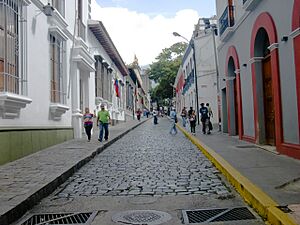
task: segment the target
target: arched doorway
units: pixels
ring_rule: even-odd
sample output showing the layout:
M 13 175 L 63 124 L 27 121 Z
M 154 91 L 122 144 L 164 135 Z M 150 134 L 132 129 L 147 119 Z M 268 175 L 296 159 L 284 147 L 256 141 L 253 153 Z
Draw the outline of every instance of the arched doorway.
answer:
M 229 124 L 229 134 L 232 135 L 237 135 L 239 134 L 238 127 L 238 102 L 237 98 L 238 92 L 237 88 L 236 75 L 235 73 L 236 69 L 234 62 L 234 58 L 230 57 L 228 63 L 227 83 L 228 89 L 228 94 L 229 100 L 227 104 L 229 104 L 228 109 L 230 117 Z
M 269 13 L 263 13 L 257 17 L 252 31 L 251 44 L 251 60 L 253 92 L 254 110 L 254 116 L 255 138 L 256 142 L 260 144 L 264 144 L 280 146 L 282 142 L 281 101 L 280 83 L 279 74 L 279 65 L 278 48 L 276 27 L 272 18 Z
M 229 135 L 238 135 L 241 140 L 243 136 L 242 109 L 241 87 L 240 78 L 240 71 L 239 60 L 237 52 L 235 46 L 230 46 L 228 50 L 226 64 L 226 77 L 227 101 L 228 129 Z
M 261 116 L 261 127 L 265 130 L 261 133 L 264 133 L 264 136 L 261 141 L 262 143 L 270 145 L 275 145 L 275 111 L 272 80 L 272 75 L 271 58 L 270 51 L 268 48 L 270 45 L 269 37 L 265 29 L 261 28 L 258 32 L 256 36 L 254 49 L 256 57 L 261 57 L 262 61 L 262 65 L 261 78 L 257 76 L 257 80 L 261 83 L 262 88 L 262 92 L 258 93 L 261 100 L 258 104 L 261 112 L 264 112 Z

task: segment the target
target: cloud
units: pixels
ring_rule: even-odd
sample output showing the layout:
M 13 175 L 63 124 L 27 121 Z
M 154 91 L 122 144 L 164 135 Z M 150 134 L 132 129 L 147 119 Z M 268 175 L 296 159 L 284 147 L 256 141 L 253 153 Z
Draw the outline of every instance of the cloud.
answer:
M 183 36 L 189 39 L 192 35 L 193 29 L 199 18 L 197 11 L 191 9 L 187 9 L 179 11 L 172 17 L 166 17 L 162 15 L 151 16 L 146 14 L 130 11 L 126 8 L 114 7 L 102 7 L 97 4 L 95 0 L 92 3 L 92 19 L 102 21 L 125 63 L 129 64 L 133 61 L 135 53 L 139 60 L 140 65 L 144 65 L 152 63 L 162 50 L 163 48 L 167 48 L 177 42 L 184 40 L 171 34 L 175 31 L 179 33 Z

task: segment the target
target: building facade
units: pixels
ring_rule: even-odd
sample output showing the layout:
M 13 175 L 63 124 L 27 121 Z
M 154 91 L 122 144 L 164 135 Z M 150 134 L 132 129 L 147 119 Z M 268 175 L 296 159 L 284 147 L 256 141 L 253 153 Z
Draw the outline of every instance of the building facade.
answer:
M 300 0 L 288 0 L 284 2 L 285 7 L 282 7 L 282 1 L 278 0 L 267 1 L 247 0 L 242 1 L 234 0 L 216 0 L 220 37 L 220 44 L 218 48 L 219 56 L 219 69 L 221 76 L 220 82 L 222 105 L 222 122 L 223 131 L 233 135 L 238 135 L 242 139 L 262 145 L 274 146 L 277 152 L 300 159 L 300 74 L 299 63 L 300 4 Z
M 217 97 L 218 91 L 218 83 L 216 65 L 216 44 L 215 30 L 213 26 L 215 23 L 215 18 L 208 19 L 199 19 L 199 20 L 195 27 L 192 38 L 189 45 L 186 50 L 182 60 L 182 64 L 178 71 L 175 82 L 176 92 L 176 101 L 177 111 L 180 112 L 184 106 L 188 109 L 192 106 L 195 111 L 197 108 L 197 97 L 198 99 L 198 104 L 205 103 L 209 103 L 214 115 L 211 119 L 213 123 L 218 123 L 218 114 L 219 114 Z M 197 81 L 197 93 L 196 90 L 196 79 Z M 194 57 L 196 62 L 194 64 Z M 194 72 L 196 67 L 196 73 Z
M 91 112 L 96 112 L 100 103 L 105 102 L 111 114 L 113 121 L 125 121 L 126 95 L 125 83 L 128 71 L 101 22 L 91 20 L 91 1 L 79 0 L 74 1 L 56 0 L 0 0 L 0 164 L 15 160 L 55 144 L 74 138 L 81 138 L 83 133 L 82 118 L 85 107 L 89 108 Z
M 136 55 L 132 64 L 128 65 L 129 72 L 129 76 L 127 81 L 128 85 L 128 89 L 130 89 L 129 93 L 133 94 L 132 101 L 133 99 L 132 105 L 129 107 L 133 109 L 132 110 L 133 120 L 135 117 L 135 115 L 138 109 L 142 111 L 146 110 L 150 110 L 150 106 L 149 93 L 146 92 L 144 86 L 142 76 L 143 78 L 143 72 L 140 66 L 139 65 Z M 149 79 L 145 79 L 145 81 L 149 81 Z M 150 87 L 147 84 L 146 85 L 146 87 Z
M 100 21 L 89 20 L 88 25 L 90 33 L 88 34 L 89 40 L 90 52 L 94 57 L 96 61 L 95 68 L 95 81 L 94 79 L 95 88 L 92 93 L 90 93 L 91 96 L 95 96 L 94 108 L 96 113 L 100 110 L 100 105 L 102 104 L 106 105 L 107 108 L 110 113 L 112 120 L 113 125 L 121 121 L 125 123 L 126 95 L 126 89 L 125 87 L 126 77 L 129 73 L 127 68 L 112 41 L 102 22 Z

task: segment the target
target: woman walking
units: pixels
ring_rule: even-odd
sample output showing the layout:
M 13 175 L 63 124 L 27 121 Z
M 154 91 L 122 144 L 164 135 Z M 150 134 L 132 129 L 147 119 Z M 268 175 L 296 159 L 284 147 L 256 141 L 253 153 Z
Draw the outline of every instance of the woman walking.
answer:
M 189 118 L 190 125 L 191 131 L 192 134 L 195 135 L 196 119 L 197 120 L 195 112 L 195 110 L 193 110 Z
M 85 108 L 85 114 L 83 116 L 84 126 L 86 134 L 88 138 L 88 143 L 91 139 L 91 132 L 93 125 L 93 119 L 94 115 L 93 114 L 89 112 L 89 108 Z

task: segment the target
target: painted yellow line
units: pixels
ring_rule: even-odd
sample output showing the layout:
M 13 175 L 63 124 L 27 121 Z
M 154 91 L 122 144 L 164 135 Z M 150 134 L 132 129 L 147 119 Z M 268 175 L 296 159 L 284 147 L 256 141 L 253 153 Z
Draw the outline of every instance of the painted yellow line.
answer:
M 276 207 L 279 205 L 270 197 L 245 177 L 242 175 L 223 158 L 218 154 L 199 140 L 199 139 L 193 136 L 187 131 L 183 128 L 177 124 L 177 126 L 183 133 L 194 144 L 199 148 L 202 152 L 228 180 L 235 188 L 244 199 L 246 203 L 256 210 L 260 216 L 264 218 L 268 223 L 276 225 L 297 225 L 293 218 Z

